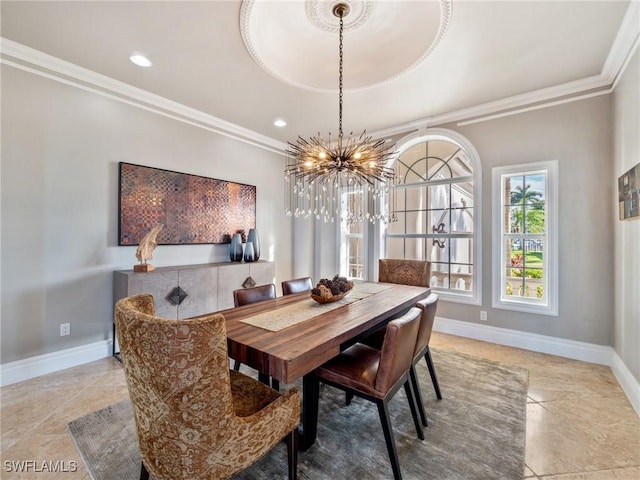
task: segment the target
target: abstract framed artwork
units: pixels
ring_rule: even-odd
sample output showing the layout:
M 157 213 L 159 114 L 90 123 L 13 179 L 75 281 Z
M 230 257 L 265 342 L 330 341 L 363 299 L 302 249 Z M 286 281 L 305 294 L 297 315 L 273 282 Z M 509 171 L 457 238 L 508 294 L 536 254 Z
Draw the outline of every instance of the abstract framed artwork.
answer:
M 248 232 L 250 228 L 255 228 L 256 204 L 256 186 L 249 185 L 189 174 L 120 162 L 119 167 L 119 205 L 118 244 L 122 246 L 139 244 L 140 240 L 152 229 L 159 224 L 164 225 L 157 238 L 157 243 L 167 245 L 192 244 L 213 244 L 230 243 L 231 234 L 241 231 Z
M 637 165 L 629 170 L 619 177 L 618 181 L 619 201 L 619 220 L 625 220 L 640 218 L 640 210 L 639 206 L 640 198 L 640 162 Z

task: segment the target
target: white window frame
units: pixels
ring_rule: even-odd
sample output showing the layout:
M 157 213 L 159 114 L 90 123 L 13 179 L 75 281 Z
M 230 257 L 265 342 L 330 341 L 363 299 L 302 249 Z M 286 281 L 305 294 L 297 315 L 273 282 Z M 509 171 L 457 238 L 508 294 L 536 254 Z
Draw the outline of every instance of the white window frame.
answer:
M 363 230 L 362 234 L 348 233 L 348 226 L 343 218 L 340 218 L 337 229 L 339 250 L 338 248 L 338 263 L 337 270 L 339 274 L 348 278 L 358 278 L 349 276 L 350 270 L 350 264 L 349 260 L 350 256 L 349 240 L 352 238 L 361 238 L 363 241 L 362 272 L 364 281 L 368 278 L 368 254 L 367 243 L 370 224 L 369 220 L 364 220 Z M 348 195 L 359 193 L 354 191 L 352 192 L 340 192 L 340 199 L 343 205 L 343 211 L 346 211 L 345 205 Z M 366 214 L 368 212 L 362 212 Z
M 479 154 L 471 142 L 460 134 L 454 131 L 442 128 L 427 128 L 408 135 L 397 142 L 397 154 L 393 161 L 398 158 L 403 152 L 417 144 L 425 142 L 439 140 L 453 143 L 465 151 L 473 166 L 474 202 L 473 235 L 473 243 L 474 247 L 473 256 L 474 261 L 473 265 L 472 290 L 469 294 L 458 293 L 454 290 L 448 290 L 436 288 L 432 288 L 440 297 L 442 301 L 474 305 L 481 305 L 482 299 L 482 176 L 482 167 Z M 377 257 L 384 258 L 386 247 L 386 228 L 380 228 L 379 237 L 380 248 Z
M 539 162 L 492 168 L 492 212 L 493 216 L 492 229 L 493 240 L 492 253 L 493 257 L 492 282 L 493 297 L 492 304 L 493 308 L 554 316 L 558 316 L 558 164 L 557 160 Z M 530 175 L 536 173 L 545 173 L 545 224 L 543 270 L 545 278 L 546 304 L 541 302 L 536 298 L 526 298 L 515 296 L 507 296 L 503 293 L 504 277 L 507 267 L 505 263 L 505 238 L 503 232 L 503 219 L 502 204 L 504 200 L 503 181 L 503 175 Z

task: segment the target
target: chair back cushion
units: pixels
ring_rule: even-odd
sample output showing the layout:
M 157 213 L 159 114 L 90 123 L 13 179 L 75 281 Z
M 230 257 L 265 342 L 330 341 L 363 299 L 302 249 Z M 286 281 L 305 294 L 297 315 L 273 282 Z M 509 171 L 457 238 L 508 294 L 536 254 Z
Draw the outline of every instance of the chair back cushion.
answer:
M 236 460 L 226 452 L 227 435 L 221 435 L 218 425 L 221 419 L 228 419 L 231 427 L 235 422 L 228 364 L 225 320 L 222 315 L 214 314 L 202 318 L 189 320 L 172 320 L 155 317 L 153 297 L 147 294 L 124 298 L 116 303 L 115 316 L 118 339 L 137 431 L 139 445 L 144 464 L 156 480 L 197 478 L 201 472 L 211 470 L 212 465 L 232 472 L 237 470 Z M 190 452 L 186 463 L 185 450 Z
M 234 298 L 234 305 L 237 307 L 276 298 L 276 291 L 274 283 L 250 288 L 236 290 L 233 292 Z
M 430 262 L 419 260 L 395 259 L 379 259 L 379 282 L 383 282 L 400 284 L 418 286 L 429 287 L 430 269 Z
M 282 289 L 283 295 L 287 295 L 309 291 L 313 288 L 312 280 L 310 276 L 286 281 L 282 281 Z
M 416 305 L 421 311 L 421 315 L 420 326 L 414 352 L 414 358 L 423 353 L 424 349 L 428 346 L 432 332 L 439 296 L 433 292 L 425 299 L 419 301 Z
M 404 315 L 388 323 L 380 355 L 380 360 L 375 383 L 375 389 L 380 392 L 386 392 L 393 387 L 404 373 L 408 371 L 411 366 L 420 322 L 421 310 L 415 307 L 413 307 Z

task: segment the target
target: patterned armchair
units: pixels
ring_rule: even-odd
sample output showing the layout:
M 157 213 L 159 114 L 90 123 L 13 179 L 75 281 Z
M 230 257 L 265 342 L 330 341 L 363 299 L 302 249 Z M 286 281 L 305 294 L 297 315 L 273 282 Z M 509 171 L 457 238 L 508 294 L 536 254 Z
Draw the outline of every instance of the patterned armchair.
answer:
M 245 469 L 270 450 L 283 439 L 287 440 L 289 463 L 289 479 L 296 479 L 297 463 L 298 426 L 300 417 L 300 394 L 294 389 L 282 394 L 243 374 L 229 369 L 228 362 L 225 320 L 219 313 L 191 320 L 172 320 L 156 317 L 152 295 L 144 294 L 122 299 L 116 303 L 115 319 L 127 383 L 134 414 L 142 461 L 141 479 L 149 478 L 149 472 L 155 480 L 204 479 L 225 479 Z
M 430 279 L 430 262 L 418 260 L 396 259 L 379 259 L 379 282 L 383 282 L 417 286 L 429 287 Z

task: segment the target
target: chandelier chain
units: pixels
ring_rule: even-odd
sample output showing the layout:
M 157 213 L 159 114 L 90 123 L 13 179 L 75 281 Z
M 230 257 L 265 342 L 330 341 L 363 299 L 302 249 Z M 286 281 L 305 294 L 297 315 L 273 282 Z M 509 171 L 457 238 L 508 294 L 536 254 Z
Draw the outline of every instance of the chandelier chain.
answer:
M 343 28 L 344 24 L 343 15 L 343 11 L 339 10 L 340 17 L 339 38 L 339 139 L 341 143 L 343 136 L 342 110 L 343 112 Z
M 395 170 L 388 165 L 395 153 L 382 139 L 374 140 L 363 131 L 358 137 L 349 132 L 347 140 L 343 139 L 344 18 L 349 12 L 349 4 L 337 3 L 333 8 L 334 15 L 339 18 L 339 126 L 337 139 L 330 134 L 327 142 L 320 134 L 307 140 L 299 135 L 295 143 L 289 142 L 286 152 L 288 157 L 285 173 L 285 212 L 291 216 L 322 219 L 326 222 L 344 221 L 349 224 L 366 220 L 387 222 L 394 221 L 395 215 L 391 215 L 384 204 L 397 177 Z M 391 196 L 390 204 L 394 203 Z

